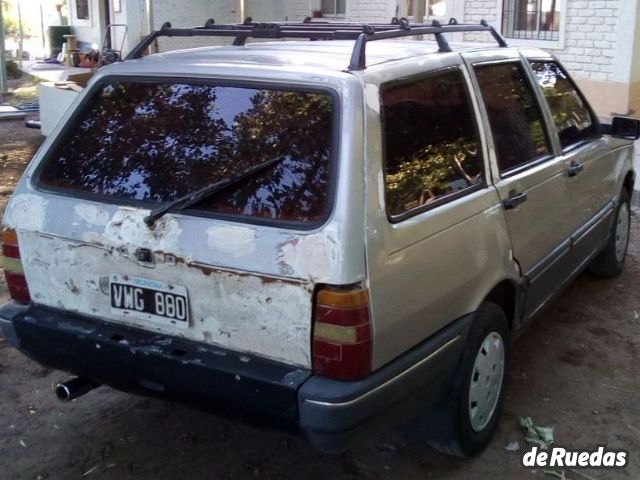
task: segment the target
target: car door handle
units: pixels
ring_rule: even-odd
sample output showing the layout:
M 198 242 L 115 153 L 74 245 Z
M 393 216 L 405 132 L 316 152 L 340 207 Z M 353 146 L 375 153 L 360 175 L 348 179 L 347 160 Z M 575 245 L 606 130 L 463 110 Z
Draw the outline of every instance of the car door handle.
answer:
M 584 166 L 582 163 L 578 163 L 574 161 L 572 161 L 567 171 L 569 177 L 573 177 L 577 175 L 584 170 Z
M 502 202 L 504 207 L 506 210 L 515 209 L 519 205 L 527 200 L 527 192 L 520 192 L 512 191 L 509 193 L 509 197 Z

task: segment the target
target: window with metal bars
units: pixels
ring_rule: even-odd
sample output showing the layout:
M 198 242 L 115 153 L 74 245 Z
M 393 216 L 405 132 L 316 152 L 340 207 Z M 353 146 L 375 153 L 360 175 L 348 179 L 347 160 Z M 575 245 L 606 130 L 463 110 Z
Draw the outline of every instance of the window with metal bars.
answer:
M 560 18 L 561 0 L 505 0 L 503 4 L 502 27 L 502 33 L 506 38 L 559 41 Z
M 85 20 L 89 19 L 90 15 L 89 14 L 89 4 L 88 0 L 76 0 L 76 18 L 78 19 Z

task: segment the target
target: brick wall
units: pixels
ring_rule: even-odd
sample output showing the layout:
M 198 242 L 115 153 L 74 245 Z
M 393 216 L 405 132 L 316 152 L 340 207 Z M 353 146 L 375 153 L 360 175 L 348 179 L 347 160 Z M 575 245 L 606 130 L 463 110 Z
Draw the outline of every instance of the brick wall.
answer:
M 395 13 L 396 0 L 347 0 L 347 13 L 343 20 L 358 22 L 380 22 L 385 23 L 389 22 Z M 290 0 L 287 6 L 287 14 L 290 21 L 299 21 L 310 15 L 313 8 L 311 0 Z
M 566 5 L 565 41 L 564 48 L 559 49 L 554 42 L 549 42 L 548 50 L 557 55 L 566 67 L 576 77 L 602 81 L 611 80 L 613 71 L 616 42 L 616 30 L 619 2 L 615 0 L 568 0 Z M 487 20 L 491 24 L 498 27 L 501 21 L 501 14 L 498 1 L 493 0 L 465 0 L 465 22 L 476 23 L 483 19 Z M 493 40 L 482 34 L 466 34 L 465 39 L 469 41 L 487 42 Z M 544 42 L 540 42 L 540 47 L 545 48 Z
M 500 21 L 497 4 L 496 0 L 462 0 L 464 3 L 464 19 L 457 19 L 466 23 L 480 23 L 481 20 L 485 20 L 491 24 L 497 27 Z M 485 42 L 492 41 L 494 40 L 483 33 L 467 33 L 465 36 L 465 41 L 474 42 Z
M 245 17 L 250 17 L 257 22 L 261 22 L 284 21 L 287 14 L 286 12 L 287 8 L 286 2 L 280 1 L 250 0 L 245 0 Z
M 287 15 L 290 21 L 301 21 L 306 17 L 311 15 L 311 9 L 309 0 L 290 0 L 287 4 Z
M 614 57 L 616 46 L 616 26 L 619 2 L 615 0 L 569 0 L 567 12 L 565 49 L 555 52 L 564 64 L 576 77 L 589 78 L 595 80 L 612 80 Z
M 575 77 L 599 81 L 611 80 L 614 67 L 614 58 L 616 46 L 616 26 L 620 0 L 567 0 L 564 48 L 559 49 L 550 41 L 548 49 L 558 56 Z M 188 9 L 183 8 L 184 2 L 177 0 L 154 0 L 156 27 L 169 18 L 177 26 L 201 24 L 205 19 L 214 16 L 218 24 L 235 20 L 236 0 L 221 0 L 213 4 L 208 0 L 194 0 Z M 347 0 L 347 14 L 343 20 L 361 22 L 388 22 L 395 13 L 397 0 Z M 501 20 L 499 0 L 453 0 L 464 4 L 464 22 L 478 23 L 483 19 L 498 27 Z M 299 21 L 312 13 L 314 0 L 291 0 L 286 3 L 283 12 L 277 14 L 285 16 L 291 21 Z M 164 41 L 167 47 L 174 48 L 180 46 L 219 43 L 210 39 L 203 41 L 172 40 Z M 465 40 L 475 42 L 493 42 L 487 34 L 465 34 Z M 249 11 L 253 2 L 249 2 Z
M 165 21 L 170 21 L 174 27 L 184 27 L 204 25 L 205 20 L 213 17 L 217 23 L 232 23 L 237 21 L 236 0 L 219 0 L 215 3 L 208 0 L 191 0 L 187 9 L 183 0 L 154 0 L 153 8 L 155 28 L 159 28 Z M 230 43 L 229 39 L 210 37 L 196 37 L 194 38 L 163 38 L 159 40 L 160 51 L 164 51 L 195 47 L 214 45 L 224 45 Z
M 351 0 L 348 10 L 349 17 L 348 20 L 356 22 L 365 22 L 388 23 L 395 14 L 395 1 L 391 0 Z

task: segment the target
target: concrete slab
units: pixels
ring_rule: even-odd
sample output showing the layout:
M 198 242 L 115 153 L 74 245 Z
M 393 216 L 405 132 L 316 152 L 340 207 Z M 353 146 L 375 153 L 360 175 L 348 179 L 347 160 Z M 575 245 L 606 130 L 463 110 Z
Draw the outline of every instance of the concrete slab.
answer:
M 4 105 L 0 105 L 0 120 L 18 119 L 27 117 L 25 113 L 20 111 L 12 106 Z
M 89 73 L 93 70 L 89 68 L 85 68 L 69 67 L 65 65 L 57 64 L 33 63 L 24 71 L 29 74 L 50 82 L 65 81 L 70 74 L 85 73 Z

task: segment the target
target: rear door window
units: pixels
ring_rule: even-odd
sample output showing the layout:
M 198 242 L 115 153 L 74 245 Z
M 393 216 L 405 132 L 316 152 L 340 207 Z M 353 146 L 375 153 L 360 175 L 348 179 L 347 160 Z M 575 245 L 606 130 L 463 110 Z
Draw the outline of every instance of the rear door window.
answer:
M 500 171 L 504 173 L 551 154 L 550 144 L 545 131 L 542 113 L 535 99 L 534 93 L 520 63 L 500 63 L 498 64 L 475 65 L 474 69 L 489 118 Z
M 532 61 L 531 65 L 538 82 L 541 87 L 552 114 L 553 120 L 558 133 L 561 145 L 564 150 L 568 148 L 597 136 L 597 123 L 586 102 L 567 75 L 556 62 L 542 61 Z
M 385 170 L 385 184 L 387 212 L 392 221 L 397 221 L 462 195 L 484 184 L 483 158 L 480 140 L 463 75 L 459 69 L 451 68 L 412 80 L 383 87 L 382 100 L 384 114 Z
M 44 163 L 39 175 L 39 185 L 67 192 L 112 199 L 116 202 L 160 204 L 168 202 L 275 158 L 280 161 L 248 178 L 190 208 L 203 213 L 238 216 L 265 221 L 317 222 L 327 213 L 335 112 L 334 97 L 326 92 L 250 88 L 182 82 L 170 83 L 120 81 L 102 85 L 66 131 Z

